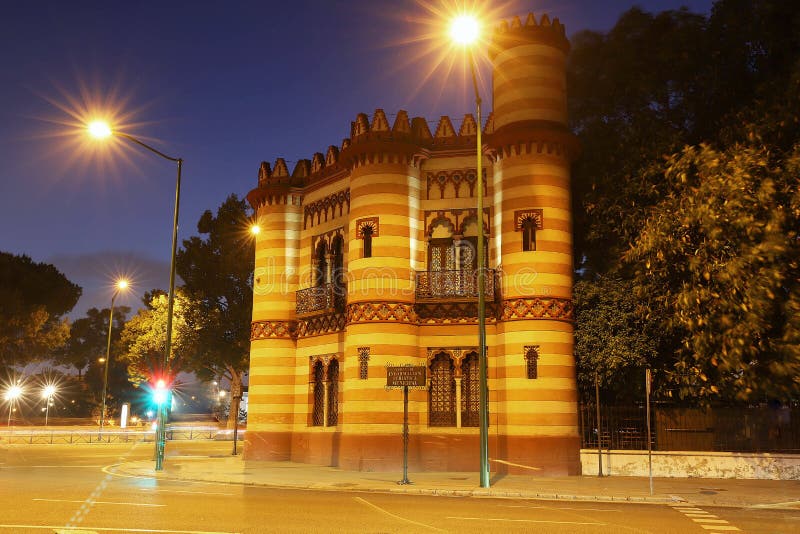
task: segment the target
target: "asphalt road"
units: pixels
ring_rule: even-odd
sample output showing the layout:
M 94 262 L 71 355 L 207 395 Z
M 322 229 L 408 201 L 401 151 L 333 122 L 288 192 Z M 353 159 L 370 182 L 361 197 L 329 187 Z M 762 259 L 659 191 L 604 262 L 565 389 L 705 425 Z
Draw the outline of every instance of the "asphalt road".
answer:
M 219 533 L 320 532 L 384 533 L 407 532 L 466 532 L 645 533 L 800 533 L 800 510 L 721 508 L 642 504 L 590 503 L 513 499 L 442 497 L 351 492 L 307 491 L 121 476 L 114 473 L 114 463 L 152 458 L 153 444 L 144 444 L 42 445 L 14 445 L 0 449 L 0 533 L 68 532 L 74 533 L 129 532 L 215 534 Z M 169 442 L 167 456 L 230 455 L 230 442 Z

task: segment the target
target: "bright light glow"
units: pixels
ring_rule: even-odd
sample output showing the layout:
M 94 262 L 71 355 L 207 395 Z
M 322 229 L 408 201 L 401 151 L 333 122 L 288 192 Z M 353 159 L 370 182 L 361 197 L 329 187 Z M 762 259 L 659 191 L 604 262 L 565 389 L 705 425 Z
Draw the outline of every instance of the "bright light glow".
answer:
M 218 395 L 219 395 L 220 399 L 221 398 L 226 396 L 226 392 L 223 390 L 224 391 L 220 391 Z
M 104 357 L 100 357 L 96 360 L 100 363 L 104 363 L 106 360 L 106 358 Z
M 6 401 L 13 401 L 17 399 L 22 395 L 23 391 L 21 386 L 17 385 L 13 385 L 8 387 L 5 393 L 4 397 Z
M 255 224 L 253 224 L 252 226 L 251 224 L 250 230 L 251 234 L 256 235 L 258 235 L 259 234 L 261 230 L 259 225 Z
M 119 279 L 116 285 L 119 290 L 123 290 L 127 288 L 129 284 L 127 280 L 125 279 Z
M 470 15 L 460 15 L 451 22 L 449 34 L 452 40 L 461 45 L 469 45 L 475 42 L 480 37 L 480 25 L 477 19 Z
M 110 127 L 107 122 L 99 120 L 95 120 L 88 124 L 87 129 L 91 136 L 97 139 L 104 139 L 109 137 L 112 135 L 112 131 Z
M 166 402 L 167 398 L 166 384 L 163 379 L 159 379 L 156 384 L 155 389 L 153 393 L 153 399 L 156 404 L 160 406 Z
M 55 395 L 56 391 L 56 386 L 51 384 L 47 385 L 43 388 L 42 397 L 48 399 Z

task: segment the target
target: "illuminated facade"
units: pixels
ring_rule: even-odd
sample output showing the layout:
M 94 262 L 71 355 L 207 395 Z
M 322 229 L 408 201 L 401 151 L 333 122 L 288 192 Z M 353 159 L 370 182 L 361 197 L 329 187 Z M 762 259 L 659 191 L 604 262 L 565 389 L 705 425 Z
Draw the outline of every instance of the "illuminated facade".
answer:
M 263 231 L 257 236 L 246 458 L 299 461 L 362 470 L 400 470 L 402 463 L 403 392 L 386 389 L 386 364 L 425 365 L 428 385 L 410 392 L 410 465 L 412 469 L 473 471 L 478 469 L 477 274 L 476 235 L 483 230 L 487 246 L 487 322 L 490 460 L 492 471 L 537 474 L 576 474 L 580 473 L 576 383 L 573 353 L 572 258 L 569 170 L 577 145 L 567 126 L 565 64 L 569 47 L 563 24 L 531 15 L 502 24 L 494 33 L 492 47 L 494 109 L 484 128 L 485 211 L 479 216 L 476 209 L 476 120 L 467 114 L 457 130 L 448 117 L 442 117 L 432 133 L 424 119 L 398 112 L 390 122 L 383 110 L 357 116 L 343 144 L 299 162 L 290 174 L 283 160 L 261 165 L 257 187 L 248 196 Z

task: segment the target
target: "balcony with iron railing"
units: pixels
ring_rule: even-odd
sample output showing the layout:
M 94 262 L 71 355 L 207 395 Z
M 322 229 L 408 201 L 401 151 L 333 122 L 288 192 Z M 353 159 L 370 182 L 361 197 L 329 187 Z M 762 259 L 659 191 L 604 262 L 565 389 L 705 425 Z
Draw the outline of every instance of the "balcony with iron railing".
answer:
M 416 300 L 457 299 L 478 299 L 478 270 L 444 270 L 442 271 L 416 271 Z M 495 271 L 488 268 L 485 272 L 485 299 L 490 300 L 494 299 L 495 285 Z
M 346 286 L 342 284 L 329 283 L 296 291 L 296 312 L 298 316 L 303 316 L 326 313 L 340 312 L 344 311 L 346 300 Z

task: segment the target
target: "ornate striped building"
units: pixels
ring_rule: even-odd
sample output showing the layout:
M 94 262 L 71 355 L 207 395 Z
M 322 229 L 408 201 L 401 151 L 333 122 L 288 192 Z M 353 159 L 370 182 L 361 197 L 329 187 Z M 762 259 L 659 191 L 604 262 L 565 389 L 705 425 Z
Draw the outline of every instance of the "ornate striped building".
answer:
M 431 133 L 426 120 L 399 111 L 391 120 L 380 108 L 370 117 L 359 113 L 342 145 L 299 162 L 291 173 L 283 160 L 261 165 L 257 186 L 248 196 L 263 230 L 257 237 L 246 458 L 291 460 L 361 470 L 400 470 L 402 463 L 403 392 L 386 389 L 386 364 L 426 366 L 428 386 L 410 391 L 409 411 L 410 431 L 409 460 L 412 469 L 478 470 L 477 234 L 484 231 L 488 272 L 486 290 L 489 404 L 489 454 L 493 472 L 578 474 L 580 470 L 573 340 L 570 163 L 577 145 L 567 128 L 565 66 L 569 45 L 563 24 L 531 15 L 498 26 L 491 41 L 494 109 L 484 128 L 485 213 L 476 213 L 476 120 L 467 114 L 458 128 L 445 116 Z

